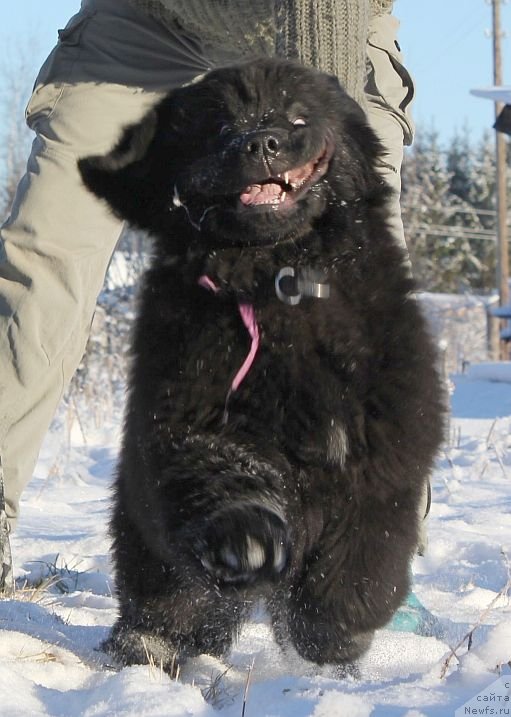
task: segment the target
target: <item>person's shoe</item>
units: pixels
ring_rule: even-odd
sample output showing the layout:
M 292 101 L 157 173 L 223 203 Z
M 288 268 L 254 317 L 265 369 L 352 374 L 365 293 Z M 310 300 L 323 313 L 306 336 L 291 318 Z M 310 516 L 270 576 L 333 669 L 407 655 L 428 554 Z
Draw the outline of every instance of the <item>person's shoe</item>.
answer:
M 9 527 L 7 519 L 5 507 L 4 488 L 2 465 L 0 460 L 0 596 L 5 597 L 11 597 L 14 592 L 14 584 L 12 566 L 12 561 L 9 534 Z
M 441 640 L 445 635 L 445 630 L 439 619 L 435 616 L 422 604 L 414 593 L 410 592 L 404 604 L 399 608 L 386 628 L 398 632 L 408 632 L 427 637 L 434 636 Z

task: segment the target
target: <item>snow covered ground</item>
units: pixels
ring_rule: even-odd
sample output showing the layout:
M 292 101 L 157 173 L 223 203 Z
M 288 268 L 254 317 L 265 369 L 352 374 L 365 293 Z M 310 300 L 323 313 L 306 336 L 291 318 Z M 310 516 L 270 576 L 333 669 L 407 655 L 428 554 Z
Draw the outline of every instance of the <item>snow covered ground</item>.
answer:
M 153 664 L 115 671 L 95 648 L 107 634 L 116 614 L 106 529 L 109 507 L 109 488 L 119 440 L 121 409 L 114 404 L 101 416 L 78 396 L 59 417 L 44 446 L 35 477 L 24 497 L 21 520 L 12 541 L 17 581 L 16 599 L 0 601 L 0 716 L 86 717 L 134 716 L 139 717 L 242 717 L 267 717 L 445 717 L 497 679 L 499 670 L 511 680 L 511 605 L 509 595 L 511 575 L 511 383 L 492 381 L 491 367 L 478 374 L 454 377 L 450 433 L 434 474 L 429 550 L 425 557 L 417 557 L 413 566 L 415 594 L 436 618 L 429 636 L 387 629 L 380 632 L 362 664 L 359 679 L 338 677 L 333 669 L 319 669 L 292 655 L 283 655 L 275 645 L 263 615 L 256 615 L 225 665 L 207 657 L 197 659 L 184 670 L 179 681 L 172 681 Z M 492 702 L 490 706 L 504 714 L 511 714 L 511 702 Z M 473 629 L 470 652 L 463 637 Z M 476 708 L 489 707 L 487 702 L 473 702 Z M 244 694 L 248 673 L 251 677 L 245 701 Z

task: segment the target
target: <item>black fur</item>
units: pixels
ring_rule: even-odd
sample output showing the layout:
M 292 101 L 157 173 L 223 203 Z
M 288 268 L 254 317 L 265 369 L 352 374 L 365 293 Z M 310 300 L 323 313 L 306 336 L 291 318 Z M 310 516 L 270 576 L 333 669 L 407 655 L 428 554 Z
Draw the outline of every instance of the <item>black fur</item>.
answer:
M 116 484 L 112 534 L 121 615 L 106 646 L 124 662 L 146 661 L 146 648 L 170 670 L 173 662 L 201 652 L 225 654 L 253 602 L 266 597 L 279 641 L 291 640 L 301 655 L 318 663 L 350 663 L 368 647 L 374 630 L 386 624 L 409 591 L 409 564 L 417 545 L 419 500 L 442 436 L 443 410 L 434 352 L 403 259 L 386 226 L 387 194 L 375 169 L 381 149 L 362 112 L 332 78 L 291 63 L 265 60 L 213 71 L 198 83 L 172 92 L 139 125 L 129 128 L 110 155 L 79 161 L 84 183 L 119 215 L 155 236 L 155 256 L 145 280 L 134 340 L 134 356 L 123 446 Z M 330 298 L 303 297 L 297 306 L 282 302 L 275 293 L 275 276 L 286 266 L 329 285 Z M 261 337 L 254 363 L 237 391 L 229 390 L 251 344 L 239 312 L 240 301 L 254 306 Z M 273 189 L 281 199 L 288 169 L 287 199 L 278 205 L 260 204 L 263 179 L 274 178 Z M 218 287 L 216 292 L 198 284 L 205 275 Z M 298 290 L 282 281 L 281 289 L 289 295 Z

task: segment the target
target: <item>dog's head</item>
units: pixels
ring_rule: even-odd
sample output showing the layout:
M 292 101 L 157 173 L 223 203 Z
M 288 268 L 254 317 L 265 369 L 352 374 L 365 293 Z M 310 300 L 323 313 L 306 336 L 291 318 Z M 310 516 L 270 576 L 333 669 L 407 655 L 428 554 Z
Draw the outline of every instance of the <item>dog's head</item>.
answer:
M 291 62 L 275 60 L 259 60 L 237 66 L 212 71 L 196 83 L 171 92 L 139 123 L 126 129 L 118 145 L 107 156 L 82 158 L 79 166 L 85 185 L 99 197 L 105 199 L 119 216 L 162 237 L 175 235 L 185 221 L 208 246 L 267 244 L 301 236 L 327 208 L 344 204 L 373 192 L 378 182 L 373 167 L 380 148 L 358 104 L 343 91 L 335 78 Z

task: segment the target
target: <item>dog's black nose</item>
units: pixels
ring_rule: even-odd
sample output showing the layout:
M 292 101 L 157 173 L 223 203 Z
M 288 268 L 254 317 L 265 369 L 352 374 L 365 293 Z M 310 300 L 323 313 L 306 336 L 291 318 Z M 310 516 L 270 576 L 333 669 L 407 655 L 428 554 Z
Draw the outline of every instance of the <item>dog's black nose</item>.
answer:
M 279 153 L 281 146 L 281 139 L 276 132 L 260 131 L 255 131 L 247 133 L 243 139 L 242 147 L 242 151 L 255 157 L 274 157 Z

